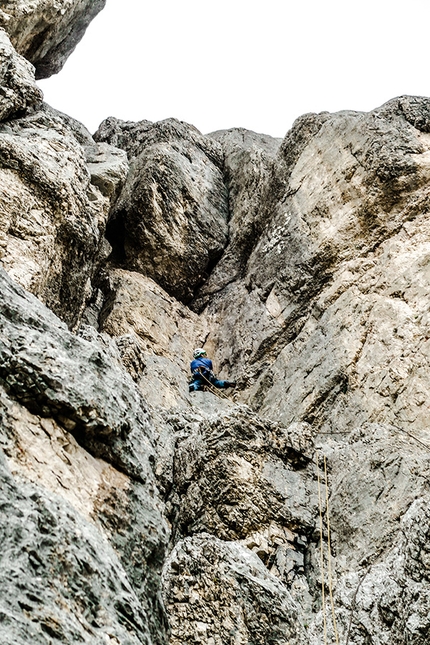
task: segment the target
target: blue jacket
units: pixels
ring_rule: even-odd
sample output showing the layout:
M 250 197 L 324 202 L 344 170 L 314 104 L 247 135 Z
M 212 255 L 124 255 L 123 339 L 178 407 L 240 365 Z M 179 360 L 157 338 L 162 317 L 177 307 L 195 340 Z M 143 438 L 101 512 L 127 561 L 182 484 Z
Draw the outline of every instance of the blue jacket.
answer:
M 211 376 L 213 367 L 212 362 L 209 358 L 200 358 L 193 360 L 190 365 L 191 371 L 193 375 L 198 368 L 202 368 L 203 375 L 207 378 Z

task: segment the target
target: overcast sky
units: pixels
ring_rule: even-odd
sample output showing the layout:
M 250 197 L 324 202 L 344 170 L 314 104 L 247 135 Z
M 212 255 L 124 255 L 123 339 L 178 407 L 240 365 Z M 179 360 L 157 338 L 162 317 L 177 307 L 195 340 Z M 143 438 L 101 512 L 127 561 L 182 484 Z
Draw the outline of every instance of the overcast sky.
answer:
M 400 94 L 430 95 L 429 48 L 430 0 L 291 0 L 205 0 L 107 0 L 106 8 L 92 22 L 84 37 L 59 74 L 39 83 L 49 104 L 82 121 L 92 133 L 107 115 L 134 121 L 144 119 L 152 121 L 175 117 L 193 124 L 204 133 L 232 127 L 243 127 L 282 138 L 296 118 L 305 112 L 336 111 L 346 109 L 369 110 Z

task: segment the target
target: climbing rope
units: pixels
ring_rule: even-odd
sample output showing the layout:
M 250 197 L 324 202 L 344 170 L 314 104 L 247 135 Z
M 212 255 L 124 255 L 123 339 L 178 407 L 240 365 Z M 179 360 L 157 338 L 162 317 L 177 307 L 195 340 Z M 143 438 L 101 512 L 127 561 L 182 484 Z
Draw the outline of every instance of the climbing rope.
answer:
M 323 519 L 321 487 L 320 477 L 319 470 L 319 458 L 317 453 L 316 458 L 317 473 L 318 489 L 319 509 L 320 529 L 320 558 L 321 580 L 322 607 L 323 613 L 324 639 L 325 645 L 327 645 L 327 621 L 326 617 L 325 596 L 325 587 L 324 564 L 323 539 Z
M 388 424 L 388 427 L 403 433 L 411 438 L 424 447 L 428 450 L 430 450 L 430 445 L 424 442 L 412 433 L 391 423 Z M 350 429 L 345 431 L 339 431 L 319 432 L 316 434 L 321 435 L 350 435 L 352 431 Z
M 338 645 L 338 638 L 337 627 L 335 619 L 332 585 L 331 560 L 331 536 L 328 497 L 328 482 L 326 462 L 326 458 L 324 455 L 324 468 L 326 492 L 327 518 L 328 548 L 328 576 L 335 637 Z M 366 569 L 364 573 L 361 577 L 355 590 L 351 605 L 350 614 L 345 643 L 345 645 L 349 645 L 353 618 L 358 592 L 363 582 L 374 563 L 374 558 Z M 399 427 L 394 424 L 389 424 L 391 430 L 400 432 L 404 434 L 426 449 L 430 451 L 430 445 L 426 443 L 409 431 Z M 320 484 L 318 454 L 316 459 L 318 482 L 318 491 L 320 511 L 321 558 L 321 569 L 323 566 L 323 559 L 322 540 L 323 536 L 322 527 L 322 508 Z M 317 433 L 322 435 L 329 434 L 351 434 L 350 430 L 346 431 L 324 432 Z M 324 642 L 327 643 L 326 623 L 325 608 L 323 609 L 324 619 Z M 324 586 L 324 573 L 322 570 L 322 596 L 323 606 L 325 601 Z M 422 478 L 429 482 L 429 478 L 422 474 Z M 376 558 L 380 556 L 381 550 L 376 554 Z

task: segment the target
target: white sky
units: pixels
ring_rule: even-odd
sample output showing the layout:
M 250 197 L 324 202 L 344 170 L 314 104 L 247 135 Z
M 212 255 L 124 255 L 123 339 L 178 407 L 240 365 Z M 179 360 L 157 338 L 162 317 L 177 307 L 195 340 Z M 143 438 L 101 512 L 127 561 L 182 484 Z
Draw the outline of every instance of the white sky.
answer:
M 104 118 L 111 116 L 134 121 L 145 119 L 152 121 L 175 117 L 193 124 L 204 133 L 232 127 L 241 127 L 283 138 L 295 118 L 306 112 L 335 111 L 344 109 L 369 110 L 400 94 L 430 95 L 429 48 L 430 2 L 425 0 L 255 0 L 107 0 L 107 5 L 90 25 L 84 37 L 59 74 L 39 83 L 49 104 L 80 120 L 93 132 Z

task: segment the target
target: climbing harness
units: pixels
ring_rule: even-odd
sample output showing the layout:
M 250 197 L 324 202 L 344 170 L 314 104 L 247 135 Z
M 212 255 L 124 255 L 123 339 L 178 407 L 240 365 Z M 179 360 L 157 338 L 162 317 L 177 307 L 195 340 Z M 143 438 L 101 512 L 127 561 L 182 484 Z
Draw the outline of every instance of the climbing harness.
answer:
M 219 389 L 213 386 L 211 382 L 205 376 L 202 372 L 199 372 L 199 376 L 206 382 L 205 385 L 209 390 L 210 391 L 215 394 L 220 398 L 227 400 L 232 403 L 234 402 L 224 393 Z
M 325 491 L 327 530 L 327 545 L 328 549 L 327 562 L 327 574 L 331 607 L 332 615 L 333 629 L 335 637 L 336 645 L 339 645 L 339 642 L 335 612 L 333 592 L 331 557 L 331 531 L 330 526 L 329 503 L 328 477 L 327 472 L 326 456 L 324 454 L 324 469 Z M 318 485 L 319 513 L 320 521 L 320 549 L 321 571 L 322 608 L 323 612 L 324 636 L 324 643 L 327 645 L 327 620 L 325 602 L 325 585 L 324 562 L 323 537 L 323 509 L 321 489 L 321 484 L 319 470 L 319 458 L 316 454 L 317 477 Z

